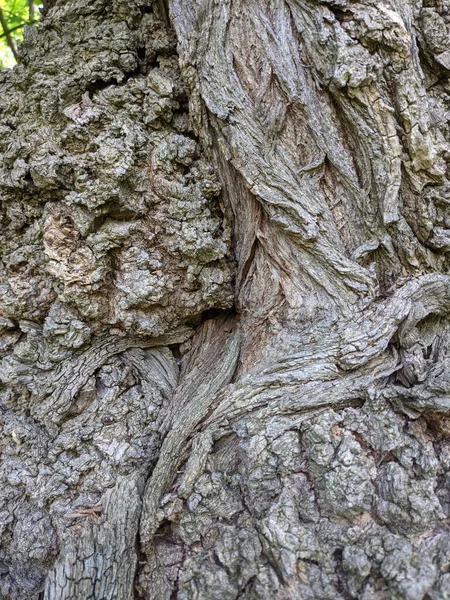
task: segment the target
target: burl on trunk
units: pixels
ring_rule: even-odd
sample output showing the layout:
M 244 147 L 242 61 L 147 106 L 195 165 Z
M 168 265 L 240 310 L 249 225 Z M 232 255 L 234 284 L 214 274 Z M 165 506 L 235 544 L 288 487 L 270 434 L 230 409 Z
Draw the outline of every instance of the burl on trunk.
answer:
M 17 68 L 0 73 L 0 452 L 0 596 L 16 600 L 391 600 L 450 599 L 450 182 L 450 1 L 438 0 L 48 0 L 41 25 L 27 29 Z

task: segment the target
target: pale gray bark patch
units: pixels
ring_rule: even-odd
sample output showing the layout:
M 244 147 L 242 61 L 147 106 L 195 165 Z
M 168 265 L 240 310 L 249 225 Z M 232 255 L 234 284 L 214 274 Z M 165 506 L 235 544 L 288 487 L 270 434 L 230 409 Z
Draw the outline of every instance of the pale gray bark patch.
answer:
M 61 550 L 61 558 L 47 577 L 44 599 L 62 598 L 60 600 L 79 599 L 122 598 L 126 600 L 134 598 L 134 578 L 138 558 L 136 542 L 142 495 L 142 474 L 137 473 L 126 477 L 119 476 L 113 489 L 108 491 L 102 503 L 91 511 L 93 523 L 87 525 L 85 529 L 79 532 L 79 539 Z M 97 517 L 96 510 L 102 515 Z
M 190 439 L 195 430 L 208 415 L 214 405 L 215 399 L 220 390 L 230 382 L 235 372 L 239 355 L 239 333 L 233 331 L 235 324 L 231 318 L 223 321 L 207 321 L 202 327 L 197 337 L 193 342 L 192 356 L 187 356 L 187 368 L 174 396 L 168 412 L 167 420 L 163 423 L 163 431 L 167 432 L 161 447 L 159 457 L 145 490 L 141 530 L 141 542 L 145 550 L 151 542 L 154 534 L 165 515 L 159 515 L 158 510 L 164 493 L 172 482 L 185 456 Z M 184 496 L 189 495 L 192 483 L 201 473 L 208 453 L 212 445 L 211 436 L 207 433 L 196 441 L 186 468 L 181 486 Z

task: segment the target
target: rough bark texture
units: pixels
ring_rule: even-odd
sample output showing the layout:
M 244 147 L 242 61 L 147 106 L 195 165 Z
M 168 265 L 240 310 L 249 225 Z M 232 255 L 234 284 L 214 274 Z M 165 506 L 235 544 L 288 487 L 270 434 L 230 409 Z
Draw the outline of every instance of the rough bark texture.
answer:
M 0 73 L 0 247 L 0 419 L 0 595 L 17 600 L 151 599 L 164 600 L 331 600 L 450 599 L 450 182 L 450 1 L 438 0 L 48 0 L 42 25 L 26 31 L 19 67 Z

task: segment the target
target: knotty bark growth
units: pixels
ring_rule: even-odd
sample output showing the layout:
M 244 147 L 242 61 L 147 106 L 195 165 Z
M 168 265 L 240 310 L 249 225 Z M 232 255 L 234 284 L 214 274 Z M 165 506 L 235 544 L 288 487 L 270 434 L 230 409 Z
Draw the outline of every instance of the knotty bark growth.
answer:
M 48 0 L 43 23 L 26 33 L 18 67 L 0 74 L 1 155 L 0 374 L 1 439 L 0 494 L 0 594 L 13 599 L 278 599 L 436 600 L 450 598 L 450 440 L 450 285 L 448 252 L 450 248 L 449 122 L 450 10 L 449 0 L 126 0 Z

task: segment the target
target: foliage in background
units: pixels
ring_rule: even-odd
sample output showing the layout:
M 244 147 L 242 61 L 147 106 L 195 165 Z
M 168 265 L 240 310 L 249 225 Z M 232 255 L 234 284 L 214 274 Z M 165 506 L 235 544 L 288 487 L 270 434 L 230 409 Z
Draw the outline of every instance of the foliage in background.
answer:
M 17 60 L 17 46 L 23 38 L 23 29 L 25 25 L 30 25 L 36 22 L 39 18 L 40 13 L 38 9 L 42 4 L 41 0 L 0 0 L 0 69 L 13 67 Z

